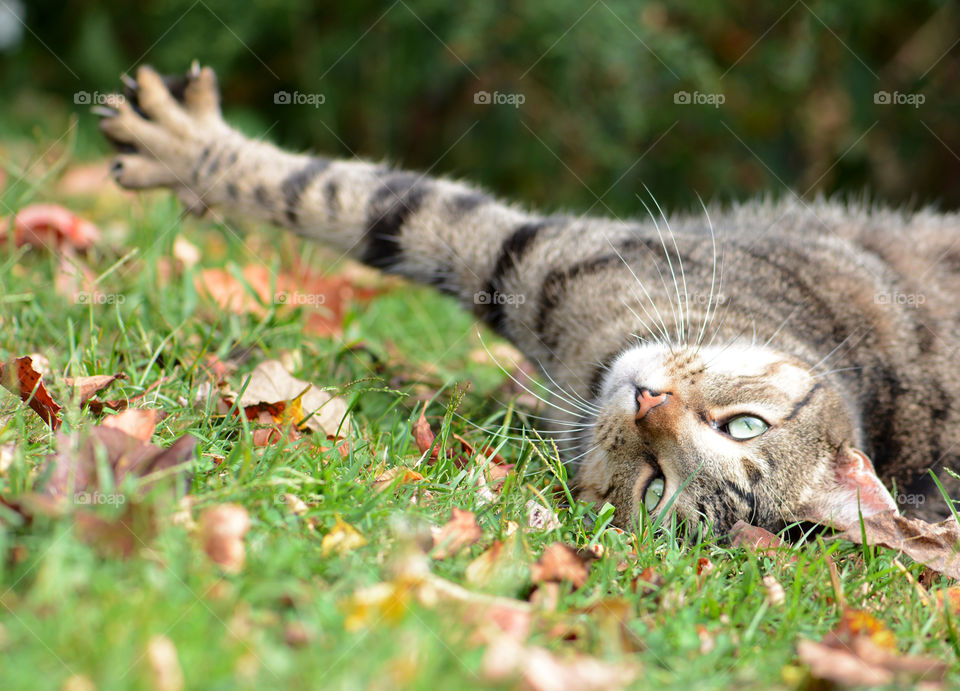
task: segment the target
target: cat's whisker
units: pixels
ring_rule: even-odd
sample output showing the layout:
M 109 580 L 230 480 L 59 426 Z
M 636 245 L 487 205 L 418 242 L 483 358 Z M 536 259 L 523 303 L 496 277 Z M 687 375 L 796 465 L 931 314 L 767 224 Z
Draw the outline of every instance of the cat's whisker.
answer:
M 668 250 L 658 221 L 652 211 L 643 199 L 640 199 L 653 223 L 659 239 L 668 267 L 673 283 L 677 301 L 675 306 L 669 289 L 664 280 L 664 288 L 674 314 L 674 323 L 676 330 L 676 341 L 679 345 L 683 343 L 682 332 L 682 307 L 679 287 L 671 258 Z M 651 192 L 647 189 L 648 194 Z
M 578 413 L 567 409 L 554 402 L 547 399 L 535 392 L 531 390 L 517 379 L 513 374 L 504 367 L 488 348 L 478 330 L 478 337 L 485 351 L 503 373 L 507 375 L 512 381 L 525 391 L 533 396 L 545 404 L 558 410 L 574 418 L 579 417 Z M 575 404 L 574 407 L 582 413 L 586 413 L 590 414 L 593 412 Z M 565 401 L 570 404 L 573 405 L 570 401 Z M 546 387 L 542 387 L 549 391 Z
M 858 326 L 854 330 L 849 333 L 844 339 L 816 364 L 809 368 L 808 372 L 812 373 L 815 370 L 822 365 L 828 360 L 856 334 L 862 327 Z M 864 332 L 853 345 L 855 345 L 874 329 L 871 327 L 864 331 Z
M 659 344 L 663 343 L 644 320 L 640 316 L 629 304 L 625 299 L 621 298 L 621 302 L 640 324 L 646 328 L 654 338 L 654 342 Z M 638 300 L 641 305 L 641 308 L 643 308 L 642 302 Z M 634 295 L 637 299 L 639 296 Z
M 783 319 L 778 327 L 763 345 L 764 348 L 768 347 L 775 338 L 789 321 L 800 309 L 802 305 L 796 305 L 787 317 Z
M 684 266 L 682 258 L 675 235 L 670 224 L 669 220 L 653 194 L 648 187 L 644 184 L 646 191 L 657 208 L 670 236 L 676 256 L 683 286 L 683 301 L 680 305 L 681 310 L 680 337 L 680 342 L 685 344 L 690 325 L 689 318 L 689 296 Z M 679 288 L 676 281 L 676 277 L 674 274 L 674 283 L 677 290 L 677 294 L 678 304 L 680 301 Z M 669 264 L 669 254 L 667 254 Z
M 642 291 L 653 308 L 660 325 L 660 331 L 666 345 L 670 343 L 670 338 L 662 316 L 657 308 L 656 303 L 651 297 L 640 278 L 611 241 L 607 238 L 608 244 L 630 273 Z M 639 300 L 639 296 L 634 293 L 634 297 L 638 299 L 641 307 L 651 320 L 655 318 L 648 313 L 642 300 Z M 663 280 L 662 273 L 661 280 Z M 650 329 L 644 324 L 646 328 Z
M 544 374 L 548 378 L 555 388 L 553 391 L 562 393 L 565 396 L 572 399 L 571 403 L 577 401 L 581 403 L 589 409 L 595 412 L 600 412 L 600 408 L 591 401 L 585 398 L 573 389 L 567 389 L 558 383 L 538 358 L 537 363 L 540 369 Z
M 814 375 L 811 378 L 814 380 L 820 379 L 829 375 L 840 372 L 849 371 L 855 371 L 862 370 L 865 368 L 862 366 L 856 366 L 852 367 L 845 367 L 833 369 Z
M 701 196 L 696 194 L 706 217 L 710 231 L 712 246 L 712 270 L 710 290 L 706 310 L 696 342 L 698 353 L 711 315 L 711 308 L 713 304 L 714 293 L 717 275 L 717 246 L 714 226 L 710 217 L 709 212 Z

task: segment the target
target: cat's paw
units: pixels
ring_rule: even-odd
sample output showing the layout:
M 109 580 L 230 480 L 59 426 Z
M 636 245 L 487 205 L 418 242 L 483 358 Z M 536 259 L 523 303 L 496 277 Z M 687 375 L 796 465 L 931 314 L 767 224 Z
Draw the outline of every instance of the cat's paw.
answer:
M 195 61 L 184 77 L 164 77 L 148 66 L 139 67 L 135 80 L 125 77 L 125 94 L 111 96 L 106 107 L 98 107 L 96 111 L 101 117 L 100 130 L 121 153 L 112 162 L 111 173 L 119 185 L 132 189 L 166 187 L 175 191 L 192 211 L 203 212 L 204 182 L 201 176 L 201 167 L 213 149 L 218 149 L 237 136 L 223 121 L 220 111 L 216 76 L 210 67 L 201 68 Z

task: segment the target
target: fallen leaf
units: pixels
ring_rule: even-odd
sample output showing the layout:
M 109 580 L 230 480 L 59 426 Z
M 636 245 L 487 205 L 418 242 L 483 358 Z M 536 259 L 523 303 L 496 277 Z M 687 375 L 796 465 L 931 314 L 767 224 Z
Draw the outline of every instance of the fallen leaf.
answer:
M 197 264 L 201 258 L 201 250 L 181 235 L 177 235 L 174 241 L 172 251 L 173 257 L 185 267 L 190 268 Z
M 64 382 L 73 389 L 81 407 L 85 406 L 91 398 L 94 395 L 108 387 L 117 380 L 125 379 L 128 377 L 123 372 L 111 375 L 101 375 L 85 376 L 73 378 L 64 378 Z
M 530 582 L 529 562 L 522 539 L 517 535 L 504 541 L 497 540 L 486 550 L 468 564 L 464 574 L 466 583 L 473 587 L 486 591 L 515 595 Z
M 156 517 L 152 506 L 132 502 L 126 503 L 123 495 L 97 495 L 107 499 L 113 499 L 127 505 L 121 516 L 111 518 L 87 511 L 76 511 L 73 515 L 75 532 L 80 539 L 104 554 L 110 556 L 129 558 L 148 545 L 157 532 Z
M 51 470 L 45 492 L 52 497 L 66 498 L 72 490 L 72 499 L 80 503 L 91 502 L 88 490 L 97 488 L 97 459 L 102 455 L 113 472 L 112 486 L 118 486 L 127 475 L 142 477 L 180 466 L 185 469 L 195 454 L 197 438 L 184 434 L 166 449 L 140 440 L 121 430 L 108 427 L 98 426 L 90 430 L 86 436 L 76 433 L 69 435 L 58 433 L 56 440 L 57 451 L 47 459 Z
M 769 574 L 763 577 L 762 581 L 767 593 L 766 599 L 769 605 L 775 607 L 782 606 L 785 602 L 785 592 L 782 586 L 773 575 Z
M 841 619 L 832 631 L 828 633 L 820 643 L 803 639 L 798 644 L 798 654 L 802 662 L 811 667 L 811 673 L 815 678 L 852 686 L 902 684 L 920 681 L 935 682 L 941 681 L 946 671 L 946 663 L 930 658 L 897 655 L 896 642 L 891 631 L 879 620 L 867 612 L 847 608 L 842 611 Z
M 419 417 L 414 423 L 412 428 L 412 432 L 416 444 L 421 454 L 425 454 L 431 447 L 434 444 L 435 436 L 424 414 L 425 407 Z M 439 446 L 435 446 L 432 451 L 430 457 L 431 462 L 437 460 L 439 453 Z
M 527 501 L 525 506 L 528 518 L 527 524 L 531 529 L 539 531 L 549 531 L 558 529 L 561 525 L 556 513 L 532 499 Z
M 146 656 L 151 672 L 153 687 L 158 691 L 181 691 L 184 687 L 184 676 L 178 658 L 176 649 L 173 643 L 166 635 L 155 635 L 148 640 Z
M 14 221 L 14 241 L 18 247 L 27 244 L 52 248 L 68 246 L 78 250 L 86 250 L 100 240 L 100 232 L 94 224 L 78 216 L 64 207 L 53 204 L 31 204 L 21 209 L 17 214 Z M 8 221 L 0 225 L 0 242 L 5 241 L 9 225 Z
M 0 384 L 19 397 L 26 403 L 54 430 L 59 429 L 61 422 L 59 416 L 61 408 L 52 398 L 46 388 L 41 375 L 33 366 L 31 357 L 27 356 L 12 359 L 5 364 L 0 363 Z
M 339 335 L 344 314 L 351 302 L 368 300 L 379 292 L 379 288 L 359 285 L 358 276 L 345 269 L 339 276 L 325 276 L 301 267 L 291 273 L 282 273 L 273 278 L 263 264 L 251 264 L 242 269 L 242 281 L 225 269 L 205 269 L 197 275 L 195 282 L 198 292 L 207 295 L 221 308 L 239 314 L 265 315 L 268 304 L 282 308 L 300 308 L 306 310 L 305 332 L 313 335 L 324 336 Z M 374 286 L 384 281 L 377 279 Z
M 960 579 L 960 527 L 953 518 L 935 524 L 931 524 L 916 518 L 900 515 L 893 511 L 888 511 L 863 517 L 863 528 L 868 544 L 884 546 L 904 553 L 916 561 L 954 579 Z M 863 540 L 859 523 L 836 536 L 845 539 L 860 545 Z
M 484 654 L 481 666 L 482 675 L 487 681 L 504 682 L 516 677 L 522 678 L 525 687 L 537 691 L 603 690 L 626 687 L 638 677 L 639 670 L 635 665 L 628 663 L 615 664 L 582 654 L 575 654 L 562 658 L 544 648 L 535 646 L 518 646 L 514 638 L 505 635 L 488 647 Z
M 283 638 L 286 645 L 292 648 L 301 648 L 307 646 L 311 640 L 311 636 L 308 628 L 301 622 L 289 622 L 284 628 Z
M 200 516 L 199 527 L 204 550 L 211 559 L 229 573 L 238 573 L 243 567 L 245 560 L 245 550 L 243 538 L 250 528 L 250 517 L 243 507 L 233 504 L 222 504 L 208 509 Z
M 0 447 L 0 475 L 5 474 L 12 464 L 15 457 L 15 446 L 12 444 L 2 444 Z
M 77 304 L 102 304 L 104 295 L 98 286 L 95 274 L 91 268 L 77 256 L 71 252 L 65 252 L 59 256 L 59 269 L 54 282 L 54 287 L 57 293 Z
M 402 484 L 418 482 L 424 480 L 424 476 L 418 472 L 409 468 L 400 466 L 396 466 L 386 470 L 375 478 L 373 485 L 374 489 L 378 492 L 383 492 L 393 487 L 397 487 Z
M 585 558 L 575 549 L 558 542 L 548 546 L 541 557 L 531 568 L 531 578 L 534 583 L 555 582 L 567 581 L 573 584 L 576 589 L 583 586 L 588 579 L 590 567 Z
M 366 545 L 367 541 L 357 529 L 337 516 L 335 525 L 331 531 L 325 535 L 321 542 L 322 555 L 326 557 L 334 553 L 343 554 Z
M 103 419 L 102 426 L 120 430 L 135 438 L 147 443 L 152 437 L 158 422 L 167 416 L 160 410 L 144 408 L 145 409 L 128 409 Z
M 83 197 L 95 197 L 106 189 L 118 187 L 110 184 L 109 161 L 103 160 L 94 162 L 74 164 L 69 166 L 57 182 L 57 195 Z
M 457 553 L 478 541 L 482 536 L 482 532 L 477 523 L 474 514 L 470 511 L 453 508 L 451 518 L 444 526 L 432 528 L 434 543 L 433 558 L 438 559 L 444 559 Z
M 261 362 L 254 370 L 239 402 L 239 406 L 245 409 L 251 407 L 258 411 L 264 406 L 277 406 L 284 404 L 283 408 L 268 411 L 280 422 L 289 421 L 318 433 L 341 437 L 345 436 L 350 427 L 351 422 L 346 401 L 329 393 L 314 385 L 296 378 L 287 372 L 278 360 Z

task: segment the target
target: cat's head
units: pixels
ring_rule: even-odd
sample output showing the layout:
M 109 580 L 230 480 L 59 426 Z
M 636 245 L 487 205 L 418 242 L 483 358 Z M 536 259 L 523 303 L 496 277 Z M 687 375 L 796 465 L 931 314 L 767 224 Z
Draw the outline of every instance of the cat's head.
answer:
M 859 443 L 856 421 L 841 394 L 826 378 L 815 375 L 807 363 L 762 346 L 729 345 L 703 348 L 642 345 L 623 352 L 606 371 L 596 403 L 599 407 L 575 482 L 583 499 L 614 504 L 618 524 L 631 524 L 644 505 L 652 516 L 671 510 L 687 521 L 711 520 L 717 532 L 727 532 L 738 519 L 773 530 L 797 521 L 811 521 L 845 527 L 856 523 L 858 516 L 896 508 L 895 502 L 875 474 L 871 461 L 856 448 Z

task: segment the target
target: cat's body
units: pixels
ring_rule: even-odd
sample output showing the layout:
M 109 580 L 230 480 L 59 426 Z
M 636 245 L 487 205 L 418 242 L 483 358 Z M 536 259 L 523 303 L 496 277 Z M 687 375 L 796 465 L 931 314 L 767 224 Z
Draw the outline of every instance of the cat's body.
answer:
M 370 265 L 433 285 L 458 299 L 543 367 L 556 391 L 553 425 L 570 461 L 578 467 L 577 484 L 584 498 L 614 503 L 619 524 L 629 523 L 643 503 L 659 511 L 679 489 L 673 509 L 688 520 L 706 516 L 722 531 L 741 518 L 773 529 L 799 519 L 849 524 L 858 515 L 893 508 L 896 503 L 877 481 L 867 455 L 888 487 L 895 483 L 900 507 L 930 518 L 949 513 L 926 470 L 954 466 L 960 455 L 960 376 L 951 364 L 960 332 L 960 217 L 929 212 L 910 214 L 828 202 L 761 202 L 688 216 L 629 221 L 529 214 L 465 185 L 364 162 L 293 155 L 243 137 L 220 120 L 213 73 L 194 69 L 172 95 L 157 74 L 142 69 L 130 102 L 104 113 L 104 133 L 132 151 L 119 157 L 113 172 L 124 187 L 171 187 L 196 211 L 211 206 L 280 225 L 349 253 Z

